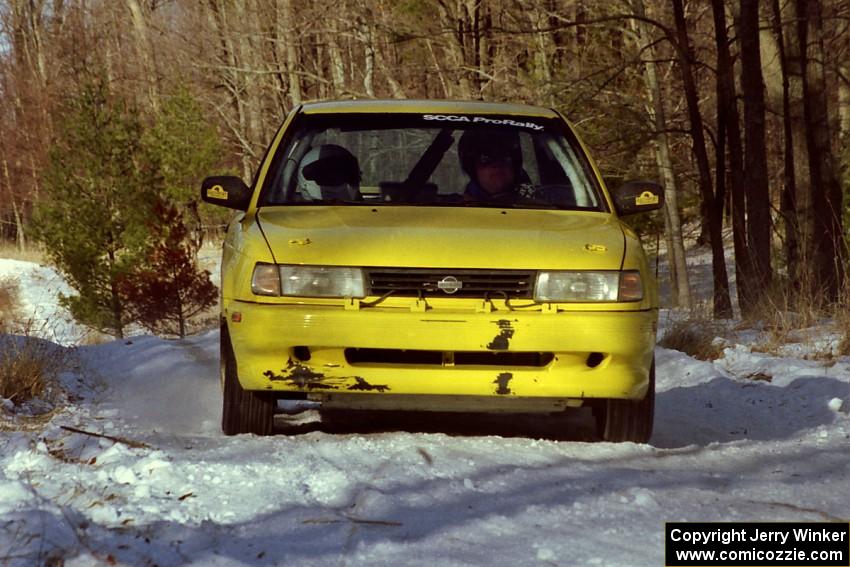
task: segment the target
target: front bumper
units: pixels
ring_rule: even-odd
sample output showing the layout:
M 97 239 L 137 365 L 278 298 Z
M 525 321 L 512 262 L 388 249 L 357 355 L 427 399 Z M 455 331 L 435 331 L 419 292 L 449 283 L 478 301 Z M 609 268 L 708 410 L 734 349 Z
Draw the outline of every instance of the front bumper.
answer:
M 324 395 L 357 394 L 420 396 L 477 396 L 568 399 L 601 398 L 641 399 L 646 393 L 656 334 L 657 311 L 533 312 L 499 310 L 487 313 L 439 310 L 422 312 L 378 308 L 347 310 L 338 306 L 262 304 L 236 301 L 229 303 L 224 311 L 236 359 L 240 383 L 245 389 L 305 393 L 318 400 Z M 352 356 L 367 351 L 371 356 Z M 519 353 L 538 353 L 526 357 Z

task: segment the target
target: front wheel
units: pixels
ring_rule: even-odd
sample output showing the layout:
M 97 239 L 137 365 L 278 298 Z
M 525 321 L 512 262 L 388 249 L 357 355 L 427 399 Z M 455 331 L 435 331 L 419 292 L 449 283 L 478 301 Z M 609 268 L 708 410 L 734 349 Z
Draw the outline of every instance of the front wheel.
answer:
M 267 435 L 272 434 L 275 404 L 275 397 L 269 393 L 244 390 L 238 380 L 236 360 L 226 327 L 222 327 L 220 343 L 223 387 L 222 430 L 225 435 L 233 435 L 245 433 L 252 433 L 258 435 Z
M 641 400 L 633 400 L 611 399 L 595 401 L 592 407 L 598 434 L 602 440 L 612 442 L 625 442 L 646 443 L 650 439 L 653 428 L 655 397 L 655 364 L 654 359 L 650 368 L 649 381 L 649 386 L 645 397 Z

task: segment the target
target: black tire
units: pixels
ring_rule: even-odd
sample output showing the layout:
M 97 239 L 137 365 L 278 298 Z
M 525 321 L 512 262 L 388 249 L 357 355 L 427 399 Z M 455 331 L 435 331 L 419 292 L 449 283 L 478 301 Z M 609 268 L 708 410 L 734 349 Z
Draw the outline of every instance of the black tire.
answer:
M 639 401 L 615 399 L 599 400 L 592 405 L 593 414 L 596 421 L 597 433 L 603 441 L 644 443 L 648 442 L 652 434 L 654 417 L 655 395 L 655 363 L 653 359 L 649 376 L 649 386 L 645 397 Z
M 274 413 L 276 401 L 272 393 L 243 390 L 238 380 L 236 360 L 226 327 L 222 326 L 220 344 L 221 354 L 221 370 L 223 377 L 223 393 L 222 430 L 225 435 L 233 435 L 245 433 L 252 433 L 258 435 L 270 435 L 273 430 Z

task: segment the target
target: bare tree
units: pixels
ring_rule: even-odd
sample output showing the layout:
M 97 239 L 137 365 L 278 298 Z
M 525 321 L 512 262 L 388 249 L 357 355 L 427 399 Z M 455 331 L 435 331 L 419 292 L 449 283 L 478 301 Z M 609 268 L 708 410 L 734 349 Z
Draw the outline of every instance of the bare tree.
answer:
M 800 237 L 797 204 L 797 186 L 796 165 L 794 151 L 794 127 L 791 106 L 791 93 L 789 65 L 786 46 L 786 34 L 782 22 L 782 13 L 778 0 L 772 0 L 771 4 L 772 28 L 777 46 L 780 65 L 783 136 L 783 183 L 780 209 L 784 226 L 784 247 L 785 261 L 792 287 L 799 288 L 801 267 L 800 265 L 799 242 Z
M 450 39 L 443 44 L 450 63 L 457 73 L 457 92 L 452 94 L 461 98 L 480 98 L 486 72 L 484 65 L 485 60 L 482 56 L 486 50 L 482 47 L 486 44 L 487 20 L 481 0 L 436 0 L 440 14 L 442 29 L 447 32 Z
M 798 241 L 798 265 L 804 269 L 811 261 L 812 242 L 815 237 L 812 208 L 812 190 L 810 186 L 809 155 L 806 134 L 804 73 L 806 68 L 803 64 L 806 53 L 805 44 L 801 42 L 801 36 L 797 20 L 797 10 L 796 3 L 792 1 L 780 4 L 784 53 L 787 64 L 784 78 L 788 83 L 788 107 L 785 119 L 789 124 L 790 134 L 788 142 L 791 146 L 791 151 L 786 153 L 793 155 L 793 181 L 795 192 L 793 197 Z
M 679 209 L 677 185 L 671 157 L 665 106 L 658 78 L 655 47 L 649 24 L 644 20 L 631 20 L 637 31 L 638 43 L 644 58 L 644 75 L 655 128 L 655 153 L 659 173 L 664 182 L 665 194 L 665 205 L 664 212 L 668 257 L 675 305 L 688 310 L 692 304 Z M 632 0 L 632 7 L 636 15 L 642 18 L 646 18 L 646 10 L 643 0 Z
M 692 50 L 682 0 L 672 0 L 677 36 L 677 53 L 688 110 L 691 136 L 693 140 L 693 150 L 699 173 L 699 186 L 705 210 L 708 216 L 708 223 L 712 253 L 712 259 L 714 294 L 713 309 L 715 318 L 729 318 L 733 315 L 729 289 L 728 275 L 725 263 L 722 234 L 722 200 L 716 200 L 713 191 L 709 157 L 707 151 L 702 115 L 699 105 L 699 98 L 692 70 Z
M 743 150 L 734 75 L 734 66 L 727 29 L 726 9 L 723 0 L 712 0 L 712 8 L 717 56 L 716 82 L 718 147 L 716 153 L 718 194 L 723 192 L 722 185 L 727 177 L 727 160 L 728 162 L 728 177 L 731 183 L 732 222 L 738 299 L 742 312 L 747 313 L 754 302 L 753 298 L 758 292 L 752 280 L 752 265 L 747 238 L 746 211 L 746 189 L 744 174 Z
M 842 200 L 842 189 L 838 176 L 831 144 L 831 133 L 824 62 L 826 58 L 824 47 L 822 9 L 820 0 L 796 0 L 799 40 L 804 49 L 802 60 L 806 138 L 808 148 L 811 198 L 814 216 L 813 226 L 817 241 L 813 239 L 810 244 L 815 291 L 823 292 L 828 301 L 836 301 L 843 282 L 847 251 L 843 239 Z
M 137 52 L 141 61 L 143 76 L 147 82 L 149 102 L 154 111 L 158 110 L 159 102 L 158 86 L 157 84 L 158 74 L 155 61 L 155 55 L 151 44 L 149 26 L 150 15 L 148 10 L 136 0 L 124 0 L 131 15 Z
M 751 267 L 746 273 L 754 279 L 748 282 L 755 291 L 768 289 L 772 280 L 771 255 L 771 225 L 766 144 L 765 94 L 760 53 L 759 0 L 741 0 L 738 33 L 741 50 L 741 78 L 744 106 L 744 128 L 745 136 L 744 161 L 747 195 L 746 199 L 748 258 Z
M 3 138 L 0 148 L 2 152 L 2 178 L 11 212 L 4 205 L 0 211 L 4 217 L 11 213 L 14 238 L 18 247 L 22 249 L 28 244 L 27 226 L 33 203 L 38 200 L 40 187 L 39 174 L 45 162 L 52 134 L 52 85 L 50 79 L 53 63 L 49 55 L 50 23 L 46 13 L 46 0 L 10 0 L 1 12 L 3 33 L 0 37 L 0 41 L 9 47 L 8 58 L 0 68 L 4 71 L 0 109 L 3 113 L 0 129 Z M 61 15 L 62 7 L 56 5 L 56 19 Z
M 251 121 L 246 101 L 246 90 L 245 73 L 249 70 L 242 67 L 237 44 L 230 20 L 231 15 L 227 3 L 222 0 L 208 0 L 210 22 L 219 40 L 217 68 L 226 91 L 234 116 L 222 112 L 221 117 L 225 119 L 231 132 L 240 146 L 243 178 L 250 179 L 253 168 L 253 161 L 256 157 L 252 145 Z
M 291 103 L 293 107 L 302 104 L 302 97 L 301 80 L 298 73 L 299 69 L 297 46 L 295 41 L 296 31 L 294 20 L 291 0 L 280 0 L 278 14 L 281 34 L 285 39 L 286 67 L 288 79 Z

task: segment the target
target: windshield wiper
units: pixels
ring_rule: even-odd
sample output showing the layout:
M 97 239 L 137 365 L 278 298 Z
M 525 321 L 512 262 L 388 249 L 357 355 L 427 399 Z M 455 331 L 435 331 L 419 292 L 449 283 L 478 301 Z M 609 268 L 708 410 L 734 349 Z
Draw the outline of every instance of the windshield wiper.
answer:
M 326 205 L 339 206 L 337 205 L 356 206 L 361 206 L 373 204 L 367 201 L 357 200 L 331 199 L 315 199 L 317 200 L 293 201 L 287 201 L 279 204 L 290 206 L 305 206 Z
M 585 207 L 568 204 L 551 203 L 547 201 L 528 199 L 523 199 L 515 202 L 508 201 L 504 202 L 470 202 L 465 204 L 469 206 L 490 208 L 517 209 L 532 210 L 537 209 L 544 210 L 582 211 L 598 212 L 600 209 L 596 207 Z
M 480 201 L 474 202 L 461 203 L 460 206 L 486 208 L 509 209 L 544 209 L 549 210 L 562 208 L 560 206 L 549 203 L 542 202 L 538 203 L 502 202 L 495 202 Z
M 407 203 L 408 205 L 422 207 L 462 207 L 466 204 L 462 201 L 420 201 L 422 202 Z
M 561 210 L 564 208 L 560 205 L 542 201 L 535 201 L 531 202 L 525 201 L 510 203 L 504 208 L 523 209 L 550 209 Z

